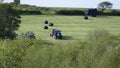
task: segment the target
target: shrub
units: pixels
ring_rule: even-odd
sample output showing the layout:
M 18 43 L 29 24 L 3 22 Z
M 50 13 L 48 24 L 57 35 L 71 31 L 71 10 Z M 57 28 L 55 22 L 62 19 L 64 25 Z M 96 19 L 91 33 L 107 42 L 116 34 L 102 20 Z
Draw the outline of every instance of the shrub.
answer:
M 84 13 L 84 11 L 78 10 L 60 10 L 56 12 L 57 14 L 62 15 L 83 15 Z
M 109 13 L 111 13 L 111 15 L 115 15 L 120 16 L 120 11 L 116 10 L 111 10 L 113 11 Z
M 23 33 L 19 36 L 19 38 L 23 38 L 34 39 L 36 38 L 34 33 L 30 31 L 29 32 Z
M 42 14 L 40 11 L 36 10 L 17 10 L 18 13 L 22 15 L 38 15 Z
M 14 45 L 13 43 L 14 42 L 10 40 L 8 41 L 1 41 L 0 39 L 0 67 L 3 68 L 21 68 L 21 62 L 23 61 L 23 57 L 25 54 L 25 46 L 20 46 L 17 44 L 22 44 L 18 42 L 17 41 Z

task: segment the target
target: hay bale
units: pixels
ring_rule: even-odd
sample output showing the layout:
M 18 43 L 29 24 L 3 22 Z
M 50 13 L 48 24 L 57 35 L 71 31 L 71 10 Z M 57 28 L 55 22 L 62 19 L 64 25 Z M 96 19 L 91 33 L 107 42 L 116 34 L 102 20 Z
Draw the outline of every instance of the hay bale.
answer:
M 84 19 L 88 19 L 88 17 L 84 17 Z
M 47 24 L 50 26 L 54 26 L 54 24 L 52 23 Z
M 48 29 L 48 26 L 44 26 L 44 29 Z
M 48 24 L 48 20 L 45 20 L 44 24 Z

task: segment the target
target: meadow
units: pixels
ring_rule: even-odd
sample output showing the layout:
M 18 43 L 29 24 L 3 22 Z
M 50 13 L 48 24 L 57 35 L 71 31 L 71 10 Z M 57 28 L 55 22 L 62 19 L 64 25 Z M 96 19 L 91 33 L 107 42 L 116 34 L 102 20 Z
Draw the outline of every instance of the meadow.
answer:
M 23 32 L 24 33 L 30 31 L 34 32 L 36 35 L 36 39 L 26 39 L 6 40 L 0 40 L 0 68 L 120 68 L 120 21 L 120 17 L 118 16 L 99 16 L 95 18 L 91 17 L 90 16 L 88 20 L 84 20 L 82 16 L 68 16 L 50 15 L 23 15 L 21 24 L 20 29 L 16 31 L 19 35 Z M 62 40 L 56 40 L 49 36 L 49 33 L 53 28 L 62 30 L 63 38 Z M 54 26 L 49 28 L 48 30 L 44 30 L 43 27 L 45 26 L 44 22 L 46 19 L 50 22 L 54 22 Z
M 118 16 L 105 16 L 91 17 L 90 15 L 88 20 L 84 20 L 83 17 L 84 16 L 70 16 L 54 15 L 24 15 L 22 16 L 22 20 L 19 30 L 16 32 L 19 34 L 29 31 L 31 31 L 35 33 L 37 38 L 37 39 L 48 40 L 55 40 L 49 36 L 49 32 L 53 29 L 58 29 L 62 31 L 63 36 L 63 40 L 86 40 L 84 39 L 88 38 L 88 33 L 97 29 L 103 29 L 108 31 L 113 34 L 118 35 L 116 34 L 120 34 L 120 17 Z M 47 24 L 44 24 L 44 21 L 47 20 L 50 22 L 54 23 L 54 26 L 53 27 L 49 27 L 49 29 L 48 30 L 44 30 L 43 27 Z

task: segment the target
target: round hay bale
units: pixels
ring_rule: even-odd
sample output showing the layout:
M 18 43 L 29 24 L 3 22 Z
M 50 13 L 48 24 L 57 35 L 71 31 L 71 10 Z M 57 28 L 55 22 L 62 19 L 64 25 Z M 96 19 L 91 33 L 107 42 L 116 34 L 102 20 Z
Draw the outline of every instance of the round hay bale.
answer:
M 44 24 L 48 24 L 48 22 L 49 21 L 45 20 Z
M 48 26 L 44 26 L 44 29 L 48 29 Z
M 53 23 L 49 23 L 49 26 L 54 26 L 54 24 Z
M 88 19 L 88 17 L 84 17 L 84 19 Z

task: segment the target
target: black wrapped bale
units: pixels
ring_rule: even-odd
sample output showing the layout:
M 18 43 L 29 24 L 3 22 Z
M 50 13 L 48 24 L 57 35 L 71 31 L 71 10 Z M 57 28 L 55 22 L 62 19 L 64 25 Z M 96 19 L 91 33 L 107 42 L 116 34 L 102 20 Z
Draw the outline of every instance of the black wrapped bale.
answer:
M 84 19 L 88 19 L 88 17 L 84 17 Z
M 48 24 L 48 22 L 49 21 L 45 20 L 44 24 Z
M 49 26 L 54 26 L 54 24 L 53 23 L 49 23 Z
M 48 26 L 44 26 L 44 29 L 48 29 Z

